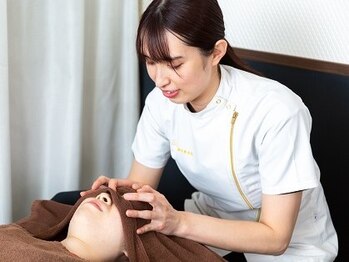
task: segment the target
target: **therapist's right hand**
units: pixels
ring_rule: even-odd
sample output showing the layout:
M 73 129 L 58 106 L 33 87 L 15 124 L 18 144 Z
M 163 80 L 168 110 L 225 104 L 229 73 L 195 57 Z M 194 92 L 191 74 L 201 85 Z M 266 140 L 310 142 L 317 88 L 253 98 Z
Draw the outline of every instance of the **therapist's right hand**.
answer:
M 134 189 L 138 189 L 139 187 L 139 185 L 133 181 L 126 179 L 119 179 L 111 178 L 104 176 L 99 176 L 93 183 L 91 187 L 91 189 L 83 191 L 80 192 L 80 195 L 83 196 L 91 192 L 100 188 L 101 187 L 108 187 L 114 190 L 116 190 L 116 188 L 122 186 L 133 187 Z

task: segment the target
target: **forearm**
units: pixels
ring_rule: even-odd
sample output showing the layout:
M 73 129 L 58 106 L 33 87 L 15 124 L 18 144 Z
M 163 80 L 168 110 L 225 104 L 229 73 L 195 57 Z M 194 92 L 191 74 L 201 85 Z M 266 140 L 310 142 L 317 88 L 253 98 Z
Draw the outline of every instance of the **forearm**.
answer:
M 141 185 L 149 185 L 153 188 L 156 189 L 158 186 L 163 170 L 163 168 L 157 169 L 146 167 L 135 160 L 134 160 L 131 167 L 128 177 L 129 180 L 139 183 Z
M 221 219 L 185 212 L 179 212 L 179 220 L 178 227 L 175 234 L 182 237 L 187 238 L 209 245 L 224 249 L 240 252 L 260 253 L 264 254 L 279 255 L 283 253 L 289 245 L 296 222 L 300 206 L 302 195 L 302 191 L 287 194 L 277 195 L 263 195 L 261 213 L 259 222 L 248 221 L 228 220 Z
M 186 212 L 181 212 L 181 223 L 178 230 L 175 234 L 181 237 L 187 238 L 204 244 L 228 250 L 239 252 L 246 252 L 268 254 L 277 255 L 283 253 L 288 244 L 288 239 L 279 234 L 270 227 L 260 222 L 227 220 Z

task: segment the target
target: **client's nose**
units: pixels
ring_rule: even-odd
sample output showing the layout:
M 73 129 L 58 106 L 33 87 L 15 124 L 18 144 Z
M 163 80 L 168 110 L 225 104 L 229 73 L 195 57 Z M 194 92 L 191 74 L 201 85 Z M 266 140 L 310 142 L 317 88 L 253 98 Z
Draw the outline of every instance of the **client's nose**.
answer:
M 97 194 L 96 199 L 98 199 L 104 202 L 109 205 L 113 204 L 112 203 L 111 197 L 110 197 L 109 193 L 102 193 L 98 195 Z

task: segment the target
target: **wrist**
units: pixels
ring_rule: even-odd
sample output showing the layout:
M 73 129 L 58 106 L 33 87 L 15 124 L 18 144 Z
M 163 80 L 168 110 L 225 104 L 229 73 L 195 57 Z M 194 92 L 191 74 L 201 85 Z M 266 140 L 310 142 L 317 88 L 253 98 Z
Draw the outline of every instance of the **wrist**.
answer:
M 181 237 L 186 237 L 188 233 L 188 228 L 189 228 L 188 224 L 189 218 L 188 220 L 189 213 L 184 211 L 178 211 L 178 219 L 177 226 L 175 230 L 174 235 Z

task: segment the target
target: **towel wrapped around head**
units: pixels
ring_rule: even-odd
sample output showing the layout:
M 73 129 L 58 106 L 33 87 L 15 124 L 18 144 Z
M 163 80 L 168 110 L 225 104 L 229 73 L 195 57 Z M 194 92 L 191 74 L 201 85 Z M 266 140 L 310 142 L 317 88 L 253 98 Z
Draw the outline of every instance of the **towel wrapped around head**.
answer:
M 75 211 L 82 201 L 89 197 L 95 197 L 101 193 L 106 192 L 110 194 L 113 202 L 119 211 L 123 228 L 125 243 L 125 247 L 128 257 L 123 257 L 121 261 L 135 261 L 139 262 L 154 261 L 178 262 L 193 261 L 212 262 L 227 261 L 203 245 L 197 242 L 175 236 L 168 236 L 161 233 L 152 231 L 139 235 L 136 233 L 136 229 L 149 222 L 143 219 L 126 217 L 126 210 L 130 209 L 143 210 L 152 208 L 148 203 L 137 201 L 127 201 L 122 197 L 124 193 L 136 191 L 128 187 L 118 187 L 116 191 L 109 188 L 102 188 L 80 198 L 73 206 L 59 203 L 51 200 L 35 200 L 32 206 L 31 215 L 16 222 L 15 226 L 22 228 L 28 232 L 32 237 L 48 244 L 53 243 L 57 245 L 57 241 L 63 240 L 66 236 L 69 223 Z

